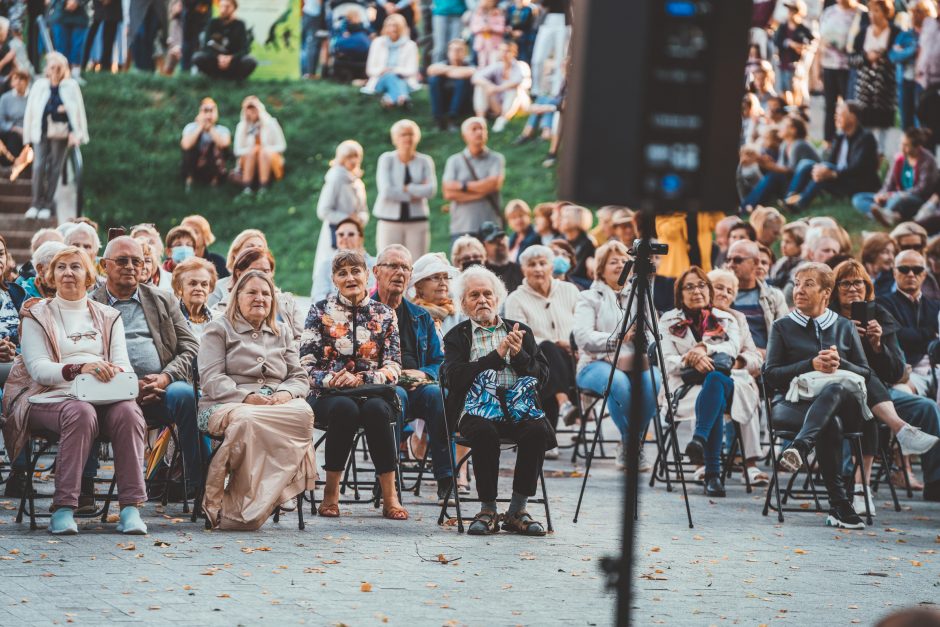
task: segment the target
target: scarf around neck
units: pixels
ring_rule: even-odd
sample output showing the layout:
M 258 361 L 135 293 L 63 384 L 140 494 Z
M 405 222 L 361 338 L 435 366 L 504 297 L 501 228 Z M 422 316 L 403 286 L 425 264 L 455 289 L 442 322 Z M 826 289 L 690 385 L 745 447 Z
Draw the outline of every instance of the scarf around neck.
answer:
M 704 308 L 697 312 L 691 312 L 683 308 L 681 308 L 684 318 L 670 327 L 670 332 L 679 337 L 685 337 L 690 329 L 694 338 L 699 341 L 715 337 L 725 336 L 725 331 L 720 321 L 712 312 L 711 308 Z

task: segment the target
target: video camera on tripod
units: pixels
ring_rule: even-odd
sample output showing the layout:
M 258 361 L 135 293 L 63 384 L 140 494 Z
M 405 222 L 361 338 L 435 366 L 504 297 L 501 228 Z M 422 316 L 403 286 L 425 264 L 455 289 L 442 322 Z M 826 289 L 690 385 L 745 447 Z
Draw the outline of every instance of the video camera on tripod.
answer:
M 626 282 L 631 272 L 638 264 L 642 264 L 647 276 L 654 273 L 654 267 L 652 263 L 652 255 L 667 255 L 669 249 L 667 244 L 653 241 L 647 238 L 642 239 L 635 239 L 632 246 L 628 251 L 629 256 L 632 257 L 625 265 L 618 280 L 618 285 L 623 286 Z

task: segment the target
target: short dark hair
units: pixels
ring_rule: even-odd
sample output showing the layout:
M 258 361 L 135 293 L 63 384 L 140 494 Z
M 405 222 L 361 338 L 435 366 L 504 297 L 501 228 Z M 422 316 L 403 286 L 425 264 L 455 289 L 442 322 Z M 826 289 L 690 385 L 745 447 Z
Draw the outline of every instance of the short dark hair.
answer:
M 789 115 L 787 121 L 794 126 L 797 139 L 805 139 L 808 135 L 807 123 L 802 118 L 795 115 Z
M 352 224 L 356 229 L 360 237 L 364 237 L 364 230 L 362 224 L 356 219 L 352 217 L 347 217 L 340 221 L 336 225 L 336 229 L 345 224 Z
M 847 100 L 842 102 L 849 112 L 853 114 L 857 118 L 861 119 L 863 113 L 865 108 L 863 104 L 856 100 Z
M 740 230 L 745 230 L 748 240 L 755 242 L 757 241 L 757 235 L 756 231 L 752 225 L 744 222 L 741 222 L 734 225 L 729 229 L 728 233 L 729 235 L 735 231 Z

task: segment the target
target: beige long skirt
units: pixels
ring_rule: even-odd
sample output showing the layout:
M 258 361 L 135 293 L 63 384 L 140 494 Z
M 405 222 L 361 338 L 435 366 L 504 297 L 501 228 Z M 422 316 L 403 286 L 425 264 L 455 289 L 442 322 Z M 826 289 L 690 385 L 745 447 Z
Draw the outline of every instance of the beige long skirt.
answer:
M 304 399 L 295 399 L 287 403 L 268 406 L 239 403 L 229 403 L 219 406 L 208 419 L 208 433 L 225 437 L 209 466 L 204 497 L 204 510 L 215 529 L 255 531 L 271 516 L 275 506 L 288 500 L 305 490 L 314 489 L 317 476 L 314 446 L 312 442 L 314 419 L 313 411 Z

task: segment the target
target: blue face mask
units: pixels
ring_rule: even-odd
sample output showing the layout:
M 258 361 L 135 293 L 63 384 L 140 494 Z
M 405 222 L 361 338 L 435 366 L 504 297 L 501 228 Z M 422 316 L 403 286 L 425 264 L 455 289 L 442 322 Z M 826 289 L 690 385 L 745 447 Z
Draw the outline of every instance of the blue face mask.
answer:
M 175 246 L 172 250 L 172 259 L 175 264 L 178 264 L 194 256 L 194 249 L 190 246 Z
M 560 256 L 555 256 L 553 263 L 553 274 L 556 276 L 562 276 L 566 274 L 570 269 L 571 265 L 569 261 L 566 257 Z

